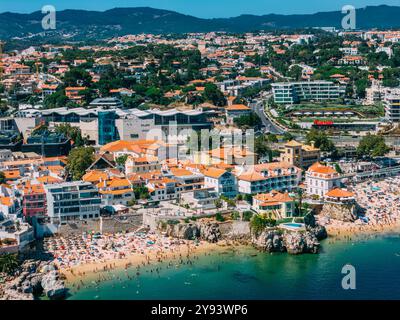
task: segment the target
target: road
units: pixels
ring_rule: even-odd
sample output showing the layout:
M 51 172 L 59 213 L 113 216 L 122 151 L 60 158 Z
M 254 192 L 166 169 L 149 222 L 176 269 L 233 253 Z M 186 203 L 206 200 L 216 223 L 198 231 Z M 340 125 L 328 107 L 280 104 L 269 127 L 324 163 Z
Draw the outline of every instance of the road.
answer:
M 251 109 L 259 116 L 263 124 L 266 129 L 266 132 L 269 132 L 273 134 L 283 134 L 285 131 L 280 128 L 271 121 L 265 113 L 264 110 L 264 105 L 262 100 L 257 100 L 257 102 L 253 103 L 250 104 Z

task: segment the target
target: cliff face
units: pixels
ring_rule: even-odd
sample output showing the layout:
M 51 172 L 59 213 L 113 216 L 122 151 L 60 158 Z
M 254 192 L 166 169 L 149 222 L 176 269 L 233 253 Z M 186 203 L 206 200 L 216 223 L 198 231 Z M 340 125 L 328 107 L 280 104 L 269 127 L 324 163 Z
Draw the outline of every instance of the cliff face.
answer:
M 198 238 L 210 242 L 215 243 L 221 238 L 221 234 L 218 223 L 179 223 L 172 225 L 170 224 L 165 227 L 160 224 L 159 229 L 166 232 L 167 235 L 173 237 L 181 239 L 192 240 Z
M 357 218 L 359 210 L 359 208 L 357 204 L 349 204 L 345 205 L 329 203 L 325 203 L 321 212 L 321 215 L 329 218 L 346 222 L 354 222 Z

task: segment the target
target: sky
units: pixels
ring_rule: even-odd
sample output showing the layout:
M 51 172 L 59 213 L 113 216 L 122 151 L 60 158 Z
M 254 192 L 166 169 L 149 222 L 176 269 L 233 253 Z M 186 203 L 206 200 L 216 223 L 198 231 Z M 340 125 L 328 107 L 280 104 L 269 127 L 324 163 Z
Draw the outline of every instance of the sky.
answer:
M 82 9 L 102 11 L 116 7 L 141 7 L 145 6 L 162 9 L 166 9 L 203 18 L 213 18 L 237 16 L 241 14 L 255 14 L 259 15 L 273 13 L 281 14 L 308 13 L 313 13 L 323 11 L 339 11 L 345 5 L 352 5 L 357 8 L 369 5 L 378 5 L 383 4 L 400 6 L 400 0 L 0 0 L 0 12 L 10 11 L 13 12 L 28 13 L 40 10 L 45 5 L 51 5 L 55 6 L 56 10 L 71 9 Z

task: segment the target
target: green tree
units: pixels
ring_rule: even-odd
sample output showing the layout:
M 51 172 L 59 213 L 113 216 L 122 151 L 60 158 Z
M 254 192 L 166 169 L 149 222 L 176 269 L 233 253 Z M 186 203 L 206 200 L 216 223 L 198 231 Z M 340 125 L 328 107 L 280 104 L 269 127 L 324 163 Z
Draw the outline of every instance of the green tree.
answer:
M 261 120 L 258 115 L 252 112 L 248 115 L 243 115 L 239 117 L 234 118 L 234 122 L 237 127 L 244 128 L 253 128 L 261 125 Z
M 250 222 L 250 227 L 252 231 L 256 234 L 258 234 L 263 231 L 266 227 L 274 227 L 276 224 L 276 220 L 270 218 L 265 214 L 254 214 L 251 219 Z
M 143 186 L 137 186 L 133 188 L 133 191 L 135 195 L 135 199 L 141 199 L 145 200 L 150 198 L 150 195 L 147 187 Z
M 63 134 L 69 138 L 73 141 L 74 141 L 74 145 L 77 147 L 80 147 L 87 143 L 87 139 L 82 137 L 81 131 L 79 127 L 72 126 L 68 123 L 64 123 L 66 124 L 61 124 L 55 127 L 55 132 Z
M 125 164 L 128 158 L 128 155 L 126 154 L 124 155 L 122 155 L 116 158 L 115 160 L 117 164 L 118 165 L 122 167 L 126 165 Z
M 390 149 L 386 144 L 383 136 L 368 134 L 361 139 L 357 148 L 357 155 L 360 157 L 366 155 L 364 156 L 369 156 L 374 157 L 383 156 L 390 151 Z
M 309 144 L 314 143 L 315 147 L 316 147 L 322 150 L 320 151 L 331 152 L 336 152 L 337 150 L 334 144 L 331 139 L 327 136 L 325 132 L 317 130 L 318 129 L 313 129 L 308 132 L 306 139 L 307 144 Z
M 2 184 L 6 183 L 6 178 L 4 172 L 0 171 L 0 184 Z
M 205 83 L 205 88 L 203 93 L 202 95 L 205 100 L 208 101 L 212 102 L 214 105 L 219 106 L 225 106 L 226 104 L 226 99 L 223 94 L 217 87 L 215 84 L 211 83 L 207 83 L 206 85 Z
M 4 255 L 0 255 L 0 272 L 8 274 L 12 274 L 19 266 L 19 262 L 18 258 L 16 254 L 2 254 Z
M 94 147 L 77 147 L 72 150 L 69 155 L 67 161 L 67 169 L 73 180 L 80 180 L 85 173 L 85 172 L 94 161 Z

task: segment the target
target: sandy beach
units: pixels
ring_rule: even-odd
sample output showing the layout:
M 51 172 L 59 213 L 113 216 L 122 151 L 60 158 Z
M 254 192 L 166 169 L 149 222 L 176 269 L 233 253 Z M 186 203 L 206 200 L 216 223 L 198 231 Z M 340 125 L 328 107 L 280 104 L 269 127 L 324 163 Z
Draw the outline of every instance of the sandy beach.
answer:
M 355 236 L 381 233 L 400 232 L 400 177 L 392 177 L 377 181 L 370 180 L 359 183 L 350 188 L 355 194 L 356 203 L 365 211 L 364 216 L 364 220 L 357 220 L 354 222 L 345 222 L 331 219 L 326 223 L 320 223 L 326 227 L 329 237 L 333 237 L 339 239 L 348 239 Z
M 225 241 L 221 241 L 217 244 L 205 242 L 201 242 L 196 245 L 193 241 L 187 241 L 187 243 L 176 246 L 170 249 L 150 252 L 143 254 L 137 253 L 133 253 L 123 258 L 95 262 L 82 264 L 66 268 L 60 267 L 60 271 L 65 277 L 67 282 L 74 284 L 81 282 L 82 279 L 88 280 L 100 278 L 102 274 L 115 270 L 120 270 L 132 268 L 136 268 L 138 271 L 142 267 L 152 265 L 156 269 L 158 264 L 164 262 L 168 262 L 173 265 L 188 263 L 202 255 L 208 255 L 214 252 L 223 250 L 231 247 L 231 244 Z

